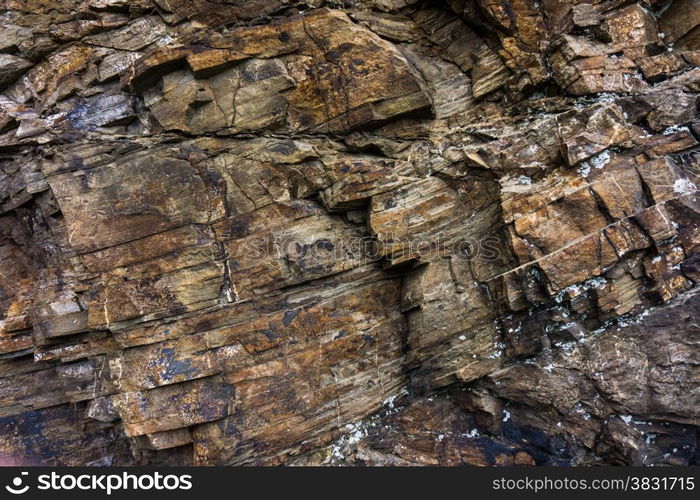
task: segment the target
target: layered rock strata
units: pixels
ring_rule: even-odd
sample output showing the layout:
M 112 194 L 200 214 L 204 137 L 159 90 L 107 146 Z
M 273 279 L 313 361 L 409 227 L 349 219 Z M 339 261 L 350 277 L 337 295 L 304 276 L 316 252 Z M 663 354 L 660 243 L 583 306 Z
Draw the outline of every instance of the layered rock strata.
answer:
M 0 12 L 0 460 L 5 464 L 92 465 L 279 465 L 492 465 L 697 465 L 700 418 L 698 296 L 700 234 L 698 228 L 700 9 L 696 0 L 589 1 L 471 0 L 224 1 L 146 0 L 8 0 Z

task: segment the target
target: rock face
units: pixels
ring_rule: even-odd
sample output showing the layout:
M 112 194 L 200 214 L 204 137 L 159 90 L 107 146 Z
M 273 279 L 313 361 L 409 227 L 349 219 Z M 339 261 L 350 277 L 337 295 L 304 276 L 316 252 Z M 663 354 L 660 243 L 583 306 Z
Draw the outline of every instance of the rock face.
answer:
M 9 0 L 0 16 L 0 463 L 68 465 L 178 464 L 551 465 L 591 464 L 682 465 L 699 463 L 700 273 L 698 103 L 700 84 L 700 10 L 695 0 L 621 2 L 449 0 L 255 1 L 218 2 L 170 0 Z

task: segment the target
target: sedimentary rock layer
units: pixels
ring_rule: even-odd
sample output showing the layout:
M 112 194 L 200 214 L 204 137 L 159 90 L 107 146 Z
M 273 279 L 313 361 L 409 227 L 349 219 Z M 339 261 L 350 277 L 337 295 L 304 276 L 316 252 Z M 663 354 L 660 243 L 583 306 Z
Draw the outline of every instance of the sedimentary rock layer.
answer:
M 142 0 L 8 0 L 0 12 L 0 463 L 10 464 L 93 465 L 156 464 L 236 465 L 241 464 L 486 465 L 697 464 L 700 417 L 698 299 L 700 235 L 698 228 L 700 9 L 696 0 L 591 1 L 471 0 L 226 1 Z

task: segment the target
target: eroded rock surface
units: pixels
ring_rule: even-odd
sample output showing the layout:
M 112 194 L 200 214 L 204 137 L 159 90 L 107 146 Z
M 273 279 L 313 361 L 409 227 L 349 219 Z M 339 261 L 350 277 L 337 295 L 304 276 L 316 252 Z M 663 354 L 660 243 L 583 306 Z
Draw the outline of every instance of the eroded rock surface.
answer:
M 700 10 L 695 0 L 621 2 L 448 0 L 277 1 L 36 0 L 5 2 L 0 18 L 0 462 L 6 464 L 100 465 L 149 464 L 233 465 L 237 464 L 488 465 L 697 464 L 700 417 L 698 295 L 700 236 L 698 228 Z

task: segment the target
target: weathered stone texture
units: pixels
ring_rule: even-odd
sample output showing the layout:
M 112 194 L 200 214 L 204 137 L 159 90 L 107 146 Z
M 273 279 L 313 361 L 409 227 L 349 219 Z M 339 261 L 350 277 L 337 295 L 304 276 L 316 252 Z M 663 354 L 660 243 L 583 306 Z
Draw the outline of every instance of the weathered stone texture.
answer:
M 700 391 L 698 389 L 699 163 L 700 17 L 697 1 L 640 2 L 493 0 L 385 0 L 325 1 L 38 0 L 5 2 L 0 19 L 0 464 L 393 465 L 697 465 Z

